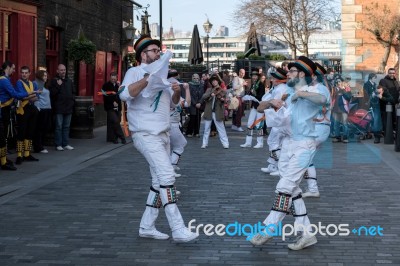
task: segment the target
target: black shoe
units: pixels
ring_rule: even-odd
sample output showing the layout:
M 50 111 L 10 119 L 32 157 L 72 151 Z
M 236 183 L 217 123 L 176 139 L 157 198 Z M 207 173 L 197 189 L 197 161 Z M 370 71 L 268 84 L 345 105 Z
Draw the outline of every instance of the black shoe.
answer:
M 374 142 L 375 144 L 380 143 L 380 138 L 379 137 L 375 137 Z
M 125 138 L 121 138 L 121 142 L 122 144 L 126 144 L 127 143 Z
M 12 165 L 11 165 L 7 163 L 3 165 L 1 165 L 1 169 L 4 170 L 10 170 L 14 171 L 18 169 Z
M 11 160 L 7 158 L 6 160 L 6 164 L 13 166 L 14 166 L 14 164 Z
M 18 156 L 16 160 L 16 164 L 19 165 L 21 165 L 24 159 L 23 157 Z
M 118 144 L 118 142 L 119 144 L 118 139 L 117 139 L 113 141 L 114 144 Z
M 25 162 L 26 161 L 38 161 L 40 160 L 36 158 L 31 155 L 30 155 L 26 157 L 24 157 Z

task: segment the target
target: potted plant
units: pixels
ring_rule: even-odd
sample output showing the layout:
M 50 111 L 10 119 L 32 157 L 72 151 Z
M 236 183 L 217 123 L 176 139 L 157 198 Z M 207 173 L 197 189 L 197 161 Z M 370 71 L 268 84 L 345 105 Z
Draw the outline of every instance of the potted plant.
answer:
M 68 44 L 68 56 L 69 60 L 78 61 L 83 61 L 87 64 L 93 64 L 95 61 L 96 47 L 94 43 L 85 37 L 82 31 L 77 39 L 72 39 Z

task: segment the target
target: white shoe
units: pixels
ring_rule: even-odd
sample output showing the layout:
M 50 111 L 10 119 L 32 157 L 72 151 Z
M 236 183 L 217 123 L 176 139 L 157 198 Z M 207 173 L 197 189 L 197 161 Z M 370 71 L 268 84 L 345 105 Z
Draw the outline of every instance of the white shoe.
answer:
M 244 143 L 246 144 L 241 144 L 240 147 L 244 148 L 251 147 L 251 144 Z
M 202 144 L 201 149 L 203 149 L 207 148 L 207 145 L 203 145 Z
M 224 150 L 225 149 L 229 149 L 229 145 L 223 145 Z
M 304 235 L 302 236 L 297 238 L 296 242 L 288 245 L 288 248 L 292 250 L 300 250 L 317 243 L 317 240 L 315 236 Z
M 307 192 L 303 193 L 302 192 L 302 197 L 305 198 L 310 197 L 314 197 L 318 198 L 320 197 L 320 193 L 318 191 L 316 192 L 305 191 Z
M 271 164 L 269 164 L 268 167 L 264 168 L 261 168 L 261 171 L 265 173 L 270 173 L 276 171 L 277 171 L 277 167 L 275 165 Z
M 262 148 L 263 148 L 263 144 L 259 143 L 257 143 L 253 148 L 257 149 Z
M 48 152 L 48 150 L 46 149 L 44 149 L 39 152 L 42 153 L 47 154 Z
M 57 146 L 56 149 L 58 151 L 64 151 L 64 148 L 60 146 Z
M 280 176 L 279 171 L 274 171 L 269 174 L 272 176 Z
M 251 238 L 250 241 L 253 245 L 258 246 L 262 245 L 266 243 L 272 239 L 273 237 L 269 235 L 269 234 L 264 231 L 263 233 L 258 233 Z
M 180 167 L 176 166 L 178 165 L 173 165 L 174 170 L 176 171 L 180 171 Z
M 183 227 L 172 232 L 172 236 L 174 241 L 177 242 L 187 242 L 191 241 L 195 239 L 199 236 L 199 234 L 191 232 L 188 228 L 184 227 Z
M 242 127 L 237 127 L 237 129 L 236 130 L 240 132 L 243 132 L 244 131 Z
M 74 147 L 73 147 L 69 145 L 68 145 L 64 147 L 64 149 L 69 150 L 74 150 Z
M 176 173 L 175 172 L 174 177 L 177 178 L 181 177 L 181 174 Z
M 165 240 L 169 238 L 169 235 L 162 233 L 155 229 L 146 229 L 140 228 L 139 231 L 139 236 L 143 238 L 151 238 L 161 240 Z
M 231 129 L 237 131 L 238 127 L 234 125 L 232 125 Z

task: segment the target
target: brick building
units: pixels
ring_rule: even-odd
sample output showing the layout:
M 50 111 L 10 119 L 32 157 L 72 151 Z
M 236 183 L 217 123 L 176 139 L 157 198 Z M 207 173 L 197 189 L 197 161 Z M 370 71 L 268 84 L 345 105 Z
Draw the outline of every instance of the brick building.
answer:
M 133 15 L 133 1 L 127 0 L 96 0 L 90 1 L 80 0 L 0 0 L 0 61 L 10 60 L 15 63 L 17 70 L 24 65 L 28 65 L 33 73 L 41 66 L 46 67 L 51 77 L 55 76 L 58 63 L 67 64 L 68 74 L 74 82 L 77 96 L 93 96 L 96 112 L 96 124 L 105 124 L 105 116 L 102 105 L 102 96 L 96 95 L 103 83 L 108 80 L 109 73 L 114 71 L 118 73 L 121 81 L 121 76 L 125 71 L 123 56 L 132 44 L 124 42 L 123 21 L 127 22 L 131 20 Z M 76 62 L 68 62 L 67 55 L 67 46 L 70 40 L 78 38 L 80 30 L 86 37 L 96 45 L 96 62 L 92 65 Z M 13 79 L 14 83 L 19 74 L 15 73 Z
M 343 72 L 362 83 L 367 75 L 372 72 L 377 73 L 381 60 L 384 55 L 385 49 L 375 38 L 373 34 L 365 29 L 368 18 L 366 14 L 366 8 L 371 6 L 374 3 L 378 3 L 382 7 L 384 4 L 390 8 L 394 13 L 399 13 L 400 5 L 400 0 L 394 0 L 377 1 L 373 0 L 342 0 L 342 36 L 343 40 L 342 55 L 342 64 Z M 389 67 L 397 67 L 398 61 L 398 55 L 394 48 L 392 48 L 389 57 L 385 71 L 386 72 Z M 382 12 L 381 8 L 376 12 Z

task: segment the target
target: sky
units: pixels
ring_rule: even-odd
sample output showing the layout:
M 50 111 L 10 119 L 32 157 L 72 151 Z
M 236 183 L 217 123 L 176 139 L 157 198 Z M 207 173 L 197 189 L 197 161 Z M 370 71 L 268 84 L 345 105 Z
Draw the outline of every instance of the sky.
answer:
M 162 0 L 162 10 L 163 26 L 164 32 L 168 31 L 171 26 L 171 19 L 174 30 L 188 31 L 192 32 L 195 24 L 197 24 L 199 31 L 199 33 L 202 37 L 206 35 L 203 28 L 203 23 L 205 23 L 208 17 L 213 27 L 209 36 L 214 36 L 220 26 L 225 26 L 229 28 L 229 36 L 236 36 L 244 33 L 248 31 L 248 29 L 238 30 L 233 22 L 233 17 L 232 15 L 237 8 L 241 0 Z M 149 24 L 154 23 L 159 23 L 159 0 L 133 0 L 144 7 L 150 5 L 147 10 L 150 16 L 149 19 Z M 136 20 L 136 16 L 140 18 L 140 14 L 143 14 L 142 10 L 135 10 L 134 14 L 135 18 L 134 25 L 137 29 L 141 27 L 141 22 Z

